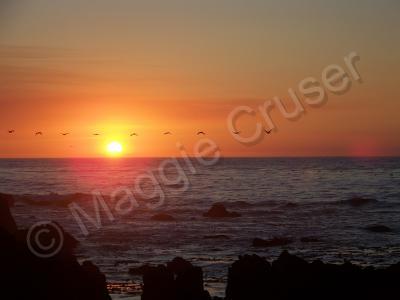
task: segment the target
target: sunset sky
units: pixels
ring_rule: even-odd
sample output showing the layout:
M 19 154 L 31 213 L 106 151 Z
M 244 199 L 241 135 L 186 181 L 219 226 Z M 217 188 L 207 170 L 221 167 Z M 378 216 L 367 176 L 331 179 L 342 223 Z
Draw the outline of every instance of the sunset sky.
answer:
M 200 130 L 217 143 L 223 156 L 400 156 L 400 101 L 399 97 L 400 47 L 400 0 L 365 1 L 343 0 L 330 1 L 284 0 L 203 0 L 199 1 L 155 0 L 98 0 L 94 1 L 76 0 L 63 1 L 45 0 L 1 0 L 0 5 L 0 157 L 82 157 L 103 156 L 108 143 L 116 140 L 124 146 L 124 156 L 179 156 L 176 142 L 182 143 L 190 154 L 199 138 L 195 133 Z M 299 81 L 310 76 L 320 79 L 322 70 L 331 63 L 345 67 L 343 57 L 355 50 L 360 56 L 357 66 L 363 82 L 352 81 L 351 89 L 342 95 L 328 93 L 327 103 L 319 108 L 305 106 L 306 114 L 295 121 L 286 120 L 274 112 L 278 129 L 254 145 L 242 145 L 233 138 L 227 127 L 227 118 L 231 110 L 240 105 L 256 108 L 276 96 L 289 100 L 288 88 L 296 89 Z M 257 120 L 262 121 L 261 115 L 241 117 L 238 126 L 243 135 L 251 134 Z M 36 131 L 42 131 L 44 136 L 34 136 Z M 137 132 L 139 137 L 129 137 L 131 132 Z M 174 135 L 164 136 L 164 131 L 171 131 Z M 60 132 L 71 132 L 68 136 L 61 136 Z

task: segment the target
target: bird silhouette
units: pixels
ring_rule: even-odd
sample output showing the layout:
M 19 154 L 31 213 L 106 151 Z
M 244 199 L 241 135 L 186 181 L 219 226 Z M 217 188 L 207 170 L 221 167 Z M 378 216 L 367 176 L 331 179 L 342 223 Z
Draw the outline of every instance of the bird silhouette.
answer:
M 234 131 L 233 133 L 237 135 L 241 133 L 240 131 Z
M 8 130 L 8 133 L 11 134 L 15 133 L 15 130 Z
M 69 135 L 69 133 L 61 133 L 61 135 L 65 136 Z
M 100 134 L 98 133 L 94 133 L 93 136 L 100 136 Z
M 138 136 L 138 134 L 136 133 L 132 133 L 130 134 L 131 138 L 133 136 Z
M 35 133 L 36 136 L 41 135 L 42 137 L 43 133 L 40 131 Z
M 271 134 L 272 130 L 272 129 L 268 131 L 265 129 L 264 130 L 266 134 Z
M 196 133 L 198 134 L 196 135 L 206 135 L 206 133 L 202 131 L 200 131 Z
M 164 135 L 171 135 L 172 133 L 168 131 L 169 132 L 164 132 Z

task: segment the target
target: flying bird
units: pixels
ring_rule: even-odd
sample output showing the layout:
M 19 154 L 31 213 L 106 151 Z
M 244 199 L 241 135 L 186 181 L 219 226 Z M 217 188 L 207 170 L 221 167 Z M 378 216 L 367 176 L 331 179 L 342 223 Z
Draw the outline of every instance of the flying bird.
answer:
M 272 129 L 268 131 L 265 129 L 264 130 L 266 134 L 271 134 L 272 130 Z
M 100 136 L 100 134 L 98 133 L 94 133 L 93 136 Z
M 171 135 L 172 133 L 168 131 L 169 132 L 164 132 L 164 135 Z
M 15 130 L 9 130 L 8 133 L 11 134 L 15 133 Z
M 42 137 L 43 133 L 40 131 L 35 133 L 36 136 L 41 135 Z
M 61 133 L 61 135 L 65 136 L 69 135 L 69 133 Z
M 131 138 L 133 136 L 138 136 L 138 134 L 136 133 L 132 133 L 130 134 Z
M 196 133 L 198 134 L 196 135 L 206 135 L 206 133 L 202 131 L 200 131 Z

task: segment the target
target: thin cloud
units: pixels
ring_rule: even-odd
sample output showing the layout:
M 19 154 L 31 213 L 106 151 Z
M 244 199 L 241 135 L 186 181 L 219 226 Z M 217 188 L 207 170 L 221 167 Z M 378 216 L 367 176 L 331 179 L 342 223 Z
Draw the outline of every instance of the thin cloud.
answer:
M 60 59 L 71 58 L 77 55 L 77 51 L 68 49 L 55 48 L 47 47 L 25 46 L 4 45 L 0 45 L 0 59 L 9 59 L 11 60 L 16 59 L 20 60 L 21 59 L 27 59 L 31 60 L 40 59 Z

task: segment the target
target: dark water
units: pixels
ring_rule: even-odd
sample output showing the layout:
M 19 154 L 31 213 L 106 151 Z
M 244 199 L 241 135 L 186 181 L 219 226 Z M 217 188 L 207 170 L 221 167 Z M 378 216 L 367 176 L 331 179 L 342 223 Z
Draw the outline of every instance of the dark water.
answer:
M 80 258 L 93 260 L 102 270 L 110 282 L 138 282 L 139 278 L 128 275 L 128 268 L 147 263 L 163 263 L 177 256 L 181 256 L 204 268 L 207 287 L 213 295 L 223 295 L 228 266 L 240 255 L 246 253 L 256 253 L 271 259 L 278 256 L 283 247 L 264 249 L 251 247 L 254 237 L 267 238 L 282 236 L 291 238 L 295 241 L 284 248 L 307 259 L 320 258 L 327 262 L 342 262 L 346 259 L 362 265 L 384 266 L 400 260 L 400 158 L 272 158 L 268 159 L 224 159 L 212 166 L 205 166 L 193 161 L 194 169 L 190 169 L 182 158 L 178 162 L 182 169 L 171 163 L 161 173 L 158 169 L 165 159 L 76 159 L 54 160 L 0 160 L 0 191 L 19 195 L 13 211 L 20 226 L 28 226 L 38 221 L 57 220 L 81 242 L 78 252 Z M 93 191 L 101 192 L 105 197 L 115 219 L 110 221 L 105 214 L 101 214 L 103 223 L 99 230 L 88 224 L 89 235 L 85 237 L 68 207 L 73 201 L 90 215 L 96 216 L 91 196 Z M 130 189 L 139 205 L 125 215 L 118 214 L 112 201 L 107 197 L 119 188 Z M 202 215 L 215 202 L 223 202 L 228 209 L 242 214 L 241 218 L 218 220 L 205 219 Z M 151 216 L 159 212 L 165 212 L 176 218 L 176 222 L 162 223 L 151 220 Z M 389 233 L 374 233 L 367 231 L 364 227 L 375 224 L 386 225 L 394 230 Z M 353 197 L 360 197 L 377 200 L 361 206 L 353 206 L 348 200 Z M 313 237 L 320 241 L 315 243 L 301 243 L 301 237 Z M 142 194 L 138 194 L 134 184 L 141 181 Z M 156 181 L 146 180 L 150 170 Z M 154 208 L 148 204 L 162 203 Z M 153 200 L 146 199 L 151 195 L 155 196 Z M 160 201 L 160 194 L 166 196 Z M 212 239 L 208 236 L 219 236 Z

